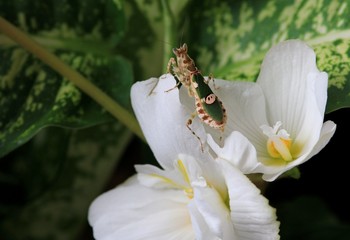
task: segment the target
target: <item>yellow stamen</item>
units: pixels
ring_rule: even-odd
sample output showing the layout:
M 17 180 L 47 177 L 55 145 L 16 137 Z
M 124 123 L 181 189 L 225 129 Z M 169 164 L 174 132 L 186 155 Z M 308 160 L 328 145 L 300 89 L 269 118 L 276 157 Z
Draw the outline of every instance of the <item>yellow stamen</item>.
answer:
M 190 184 L 190 181 L 186 168 L 181 160 L 180 159 L 176 162 L 178 163 L 178 167 L 180 171 L 183 176 L 184 180 L 189 184 Z
M 184 190 L 186 195 L 187 195 L 188 198 L 192 199 L 194 197 L 194 193 L 192 188 L 185 188 L 185 190 Z
M 179 171 L 180 171 L 186 183 L 188 183 L 188 186 L 190 187 L 183 187 L 184 191 L 188 198 L 192 199 L 194 197 L 194 193 L 192 188 L 191 185 L 190 179 L 186 168 L 182 161 L 179 158 L 177 162 L 177 163 Z
M 290 161 L 294 159 L 293 158 L 290 152 L 291 142 L 292 142 L 291 139 L 284 139 L 276 137 L 276 138 L 273 139 L 269 138 L 267 142 L 267 148 L 268 152 L 272 157 L 277 158 L 282 158 L 286 161 Z
M 262 125 L 261 128 L 266 136 L 268 136 L 267 145 L 267 150 L 270 156 L 274 158 L 281 158 L 285 161 L 291 161 L 293 160 L 293 156 L 291 153 L 292 143 L 292 139 L 288 136 L 290 136 L 286 130 L 281 128 L 282 123 L 279 121 L 272 127 L 266 125 Z

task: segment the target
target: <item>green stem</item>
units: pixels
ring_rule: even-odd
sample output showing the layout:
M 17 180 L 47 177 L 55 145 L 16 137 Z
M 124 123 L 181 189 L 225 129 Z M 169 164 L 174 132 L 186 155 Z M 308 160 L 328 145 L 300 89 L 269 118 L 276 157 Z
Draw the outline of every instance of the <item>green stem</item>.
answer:
M 23 32 L 7 21 L 4 18 L 0 17 L 0 30 L 6 35 L 25 49 L 30 52 L 64 77 L 68 79 L 103 107 L 140 138 L 145 141 L 145 140 L 140 127 L 135 117 L 122 107 L 110 97 L 79 73 L 66 64 L 53 54 L 48 51 L 31 39 Z
M 171 10 L 169 6 L 168 0 L 161 0 L 162 11 L 163 15 L 164 37 L 164 42 L 167 44 L 164 44 L 164 52 L 163 57 L 164 55 L 163 62 L 163 69 L 167 69 L 167 65 L 172 54 L 172 48 L 175 47 L 170 45 L 175 42 L 175 25 L 176 27 L 175 19 Z M 169 44 L 166 43 L 171 43 Z

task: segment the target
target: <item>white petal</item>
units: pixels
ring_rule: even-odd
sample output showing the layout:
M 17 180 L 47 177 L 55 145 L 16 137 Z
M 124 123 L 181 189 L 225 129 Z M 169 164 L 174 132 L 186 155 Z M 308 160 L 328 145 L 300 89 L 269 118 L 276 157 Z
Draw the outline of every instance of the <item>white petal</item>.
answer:
M 217 79 L 215 79 L 216 88 L 212 87 L 212 88 L 215 93 L 222 101 L 227 113 L 227 126 L 225 132 L 225 138 L 233 131 L 238 131 L 244 135 L 255 147 L 258 152 L 266 152 L 265 137 L 260 129 L 260 125 L 267 124 L 265 102 L 265 98 L 259 85 L 255 83 L 234 81 L 234 82 Z M 218 143 L 217 137 L 213 139 Z M 212 134 L 212 132 L 208 132 Z
M 327 80 L 326 74 L 318 71 L 316 64 L 316 57 L 314 52 L 311 48 L 301 41 L 297 40 L 290 40 L 281 43 L 270 49 L 263 62 L 257 82 L 262 88 L 266 98 L 268 120 L 271 125 L 278 121 L 282 121 L 284 127 L 289 133 L 297 135 L 306 122 L 311 122 L 315 124 L 314 118 L 319 119 L 316 124 L 319 132 L 322 124 L 317 126 L 324 113 L 319 111 L 323 107 L 319 104 L 325 104 L 325 96 L 327 88 L 325 88 Z M 321 90 L 324 92 L 315 92 Z
M 191 216 L 191 220 L 194 232 L 195 232 L 195 239 L 198 240 L 214 240 L 218 239 L 219 240 L 220 239 L 213 234 L 210 230 L 204 218 L 200 212 L 198 210 L 196 205 L 194 201 L 191 201 L 188 206 L 189 211 Z
M 226 160 L 233 164 L 236 167 L 241 170 L 245 174 L 256 173 L 262 171 L 263 165 L 258 161 L 256 151 L 253 145 L 249 142 L 247 138 L 240 133 L 234 130 L 225 140 L 224 147 L 222 148 L 212 139 L 211 135 L 208 135 L 208 141 L 207 139 L 209 145 L 217 155 L 218 157 Z
M 275 166 L 267 167 L 265 171 L 263 171 L 263 174 L 262 179 L 266 181 L 271 182 L 275 180 L 281 175 L 285 172 L 300 164 L 299 161 L 304 162 L 307 160 L 305 156 L 298 158 L 298 160 L 293 161 L 289 164 L 287 164 L 283 166 Z
M 316 155 L 316 154 L 324 148 L 330 140 L 334 134 L 336 129 L 336 125 L 335 123 L 331 121 L 328 121 L 324 123 L 321 131 L 320 137 L 317 144 L 315 146 L 310 154 L 312 156 Z
M 327 85 L 322 82 L 327 82 L 327 78 L 322 80 L 322 74 L 310 74 L 307 79 L 307 84 L 305 84 L 305 88 L 309 91 L 305 91 L 306 95 L 299 104 L 304 106 L 304 109 L 299 111 L 301 111 L 299 116 L 296 114 L 292 116 L 289 121 L 291 122 L 295 122 L 298 124 L 294 124 L 292 129 L 287 129 L 294 135 L 291 135 L 295 142 L 303 145 L 303 151 L 299 154 L 309 154 L 312 150 L 317 142 L 320 136 L 321 129 L 323 124 L 324 112 L 320 112 L 320 108 L 325 109 L 325 105 L 326 101 L 324 101 L 324 105 L 320 106 L 320 100 L 322 94 L 326 95 L 328 89 L 323 87 L 323 92 L 316 92 L 316 90 L 321 90 L 320 87 L 315 87 L 319 82 L 323 83 L 319 85 Z
M 132 240 L 141 239 L 194 239 L 194 233 L 191 224 L 190 216 L 187 207 L 188 200 L 181 191 L 167 190 L 156 190 L 142 186 L 133 178 L 126 183 L 120 186 L 103 194 L 93 201 L 89 209 L 89 224 L 93 227 L 94 237 L 99 240 L 114 239 L 128 239 Z
M 328 74 L 325 72 L 315 72 L 317 73 L 312 73 L 317 75 L 314 78 L 314 79 L 318 79 L 313 83 L 315 83 L 314 90 L 316 96 L 316 100 L 318 104 L 320 114 L 324 114 L 327 101 L 328 80 Z
M 180 174 L 179 175 L 178 169 L 172 168 L 174 169 L 166 169 L 166 171 L 158 168 L 158 167 L 151 165 L 135 165 L 135 168 L 138 174 L 138 178 L 141 184 L 148 187 L 159 188 L 171 188 L 176 189 L 181 188 L 184 186 L 188 185 L 184 180 Z
M 279 223 L 276 216 L 275 209 L 269 206 L 267 199 L 260 194 L 260 190 L 244 175 L 230 163 L 224 160 L 218 160 L 221 165 L 223 173 L 226 179 L 226 183 L 228 187 L 230 203 L 231 217 L 234 227 L 236 233 L 239 237 L 239 239 L 254 239 L 265 240 L 279 239 Z
M 172 76 L 168 74 L 163 76 L 158 79 L 154 78 L 144 81 L 135 83 L 131 90 L 131 97 L 133 109 L 140 124 L 144 134 L 155 156 L 160 164 L 164 167 L 172 167 L 173 161 L 179 153 L 189 154 L 196 157 L 203 157 L 200 141 L 191 132 L 186 126 L 187 121 L 190 117 L 187 110 L 181 104 L 179 100 L 179 94 L 178 89 L 173 87 L 177 84 Z M 203 127 L 199 124 L 193 123 L 190 128 L 199 136 L 202 142 L 206 142 L 206 136 Z M 153 93 L 150 92 L 154 88 Z M 157 85 L 154 89 L 155 83 Z M 171 89 L 171 91 L 166 91 Z
M 138 178 L 143 185 L 151 187 L 160 188 L 175 188 L 182 189 L 191 187 L 190 185 L 193 181 L 197 182 L 201 181 L 197 178 L 203 175 L 202 171 L 199 165 L 199 162 L 208 162 L 209 163 L 213 162 L 213 159 L 206 161 L 202 159 L 197 162 L 197 160 L 191 156 L 183 154 L 179 154 L 178 158 L 174 159 L 172 168 L 167 168 L 163 170 L 151 165 L 136 165 L 135 167 L 138 173 Z
M 217 237 L 217 239 L 221 239 L 225 240 L 236 239 L 236 235 L 230 218 L 230 214 L 229 210 L 224 203 L 222 198 L 216 190 L 212 188 L 208 187 L 194 187 L 194 202 L 198 211 L 213 235 Z
M 221 170 L 216 162 L 213 158 L 205 159 L 197 159 L 184 155 L 180 155 L 180 159 L 183 159 L 189 174 L 190 180 L 193 187 L 197 186 L 205 186 L 209 185 L 214 188 L 223 196 L 225 196 L 227 191 L 224 179 L 221 173 Z

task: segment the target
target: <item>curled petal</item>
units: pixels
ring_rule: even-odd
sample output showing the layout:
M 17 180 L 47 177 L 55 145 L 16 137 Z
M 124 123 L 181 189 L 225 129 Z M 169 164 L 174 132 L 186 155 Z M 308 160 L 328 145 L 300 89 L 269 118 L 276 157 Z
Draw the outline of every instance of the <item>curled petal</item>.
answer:
M 324 123 L 322 127 L 320 137 L 318 142 L 314 148 L 310 155 L 312 156 L 316 154 L 324 148 L 328 143 L 333 136 L 335 132 L 336 128 L 336 124 L 332 121 L 328 121 Z
M 263 166 L 258 160 L 256 151 L 253 145 L 249 141 L 249 140 L 240 133 L 234 130 L 225 140 L 224 145 L 222 148 L 218 145 L 216 143 L 210 135 L 208 135 L 208 143 L 209 145 L 217 155 L 220 158 L 227 160 L 239 169 L 246 174 L 260 172 L 262 171 Z

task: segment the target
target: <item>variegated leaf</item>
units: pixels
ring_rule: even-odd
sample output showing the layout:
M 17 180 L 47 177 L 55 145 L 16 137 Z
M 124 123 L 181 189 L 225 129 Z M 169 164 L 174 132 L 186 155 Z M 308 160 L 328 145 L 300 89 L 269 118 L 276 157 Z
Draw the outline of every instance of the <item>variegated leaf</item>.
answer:
M 114 48 L 123 35 L 125 22 L 123 9 L 120 1 L 49 1 L 4 1 L 0 3 L 0 12 L 2 16 L 29 34 L 32 38 L 52 52 L 73 68 L 80 72 L 115 99 L 126 107 L 129 107 L 129 90 L 133 80 L 131 67 L 129 63 L 121 57 L 112 54 Z M 1 109 L 0 122 L 0 157 L 26 142 L 45 126 L 54 125 L 69 127 L 85 127 L 111 120 L 111 116 L 104 110 L 72 84 L 38 60 L 4 35 L 0 35 L 0 58 L 2 63 L 0 67 L 0 105 Z
M 329 73 L 329 96 L 327 108 L 327 112 L 333 111 L 339 108 L 350 106 L 350 98 L 349 94 L 350 84 L 349 80 L 350 76 L 350 23 L 348 19 L 350 11 L 350 1 L 319 1 L 315 0 L 285 1 L 274 0 L 257 2 L 248 0 L 240 1 L 191 1 L 192 12 L 189 16 L 190 22 L 197 23 L 190 26 L 190 42 L 196 47 L 194 52 L 198 58 L 198 62 L 205 74 L 213 73 L 217 77 L 234 80 L 255 81 L 259 72 L 262 59 L 269 48 L 283 40 L 292 39 L 300 39 L 307 42 L 316 51 L 318 68 Z M 201 8 L 197 9 L 200 3 Z

